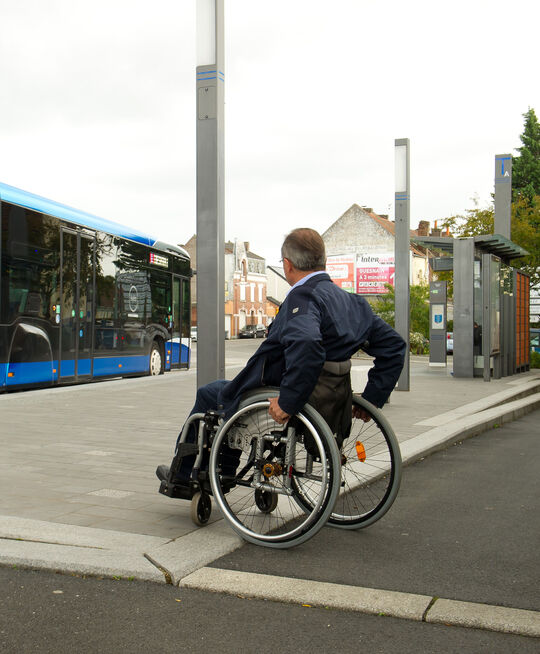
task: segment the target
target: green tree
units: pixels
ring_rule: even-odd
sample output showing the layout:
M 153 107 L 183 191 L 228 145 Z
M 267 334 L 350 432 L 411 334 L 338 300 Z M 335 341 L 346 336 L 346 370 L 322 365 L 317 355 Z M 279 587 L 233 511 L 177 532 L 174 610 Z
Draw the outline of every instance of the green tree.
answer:
M 425 285 L 410 286 L 410 331 L 421 333 L 427 340 L 429 337 L 429 287 Z M 384 320 L 393 327 L 395 326 L 395 291 L 394 287 L 390 285 L 385 285 L 389 292 L 377 300 L 372 301 L 372 306 L 375 312 Z
M 540 196 L 540 124 L 536 116 L 534 109 L 530 108 L 524 115 L 524 132 L 519 136 L 522 143 L 521 147 L 517 148 L 519 155 L 513 157 L 512 180 L 513 197 L 515 202 L 518 198 L 526 197 L 531 203 L 535 196 Z
M 511 240 L 529 252 L 527 257 L 514 260 L 513 265 L 526 271 L 531 276 L 531 285 L 536 285 L 540 283 L 540 195 L 533 197 L 532 202 L 527 196 L 521 195 L 512 204 Z M 494 207 L 481 208 L 477 205 L 474 209 L 468 210 L 465 215 L 458 215 L 449 217 L 442 222 L 444 228 L 448 227 L 455 237 L 467 237 L 488 234 L 492 234 L 494 230 Z M 452 273 L 441 273 L 438 279 L 446 279 L 451 284 Z
M 442 225 L 443 229 L 448 228 L 454 237 L 468 237 L 486 234 L 492 234 L 494 229 L 494 212 L 493 207 L 481 208 L 479 205 L 478 199 L 474 199 L 474 208 L 465 211 L 465 215 L 458 214 L 447 218 L 442 221 Z
M 520 137 L 522 146 L 516 149 L 520 153 L 513 158 L 512 183 L 513 193 L 511 235 L 511 240 L 529 252 L 528 256 L 512 262 L 514 266 L 524 269 L 530 276 L 532 286 L 540 284 L 540 124 L 533 109 L 529 108 L 524 116 L 524 130 Z M 494 233 L 494 205 L 482 208 L 475 199 L 475 206 L 463 215 L 454 215 L 441 221 L 443 228 L 448 228 L 457 237 L 467 237 Z M 448 280 L 449 296 L 453 293 L 452 273 L 440 273 L 439 278 Z

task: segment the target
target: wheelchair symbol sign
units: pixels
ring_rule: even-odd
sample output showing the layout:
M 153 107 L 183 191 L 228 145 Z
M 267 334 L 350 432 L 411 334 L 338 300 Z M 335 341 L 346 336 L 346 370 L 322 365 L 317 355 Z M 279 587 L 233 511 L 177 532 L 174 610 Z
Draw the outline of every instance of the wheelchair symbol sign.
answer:
M 438 304 L 432 306 L 431 328 L 437 330 L 444 329 L 444 305 Z

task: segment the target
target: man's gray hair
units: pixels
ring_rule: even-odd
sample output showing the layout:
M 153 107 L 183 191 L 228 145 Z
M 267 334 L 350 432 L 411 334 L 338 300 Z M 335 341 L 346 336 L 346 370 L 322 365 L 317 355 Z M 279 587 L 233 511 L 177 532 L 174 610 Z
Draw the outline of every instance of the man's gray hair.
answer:
M 282 246 L 281 251 L 282 258 L 287 258 L 296 269 L 303 271 L 325 270 L 326 262 L 325 244 L 319 233 L 312 229 L 308 228 L 297 228 L 290 233 L 285 239 Z

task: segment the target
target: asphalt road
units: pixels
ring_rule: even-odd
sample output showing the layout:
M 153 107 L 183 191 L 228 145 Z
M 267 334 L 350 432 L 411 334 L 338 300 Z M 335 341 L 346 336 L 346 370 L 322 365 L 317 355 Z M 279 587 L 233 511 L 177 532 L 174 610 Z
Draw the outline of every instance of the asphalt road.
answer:
M 214 562 L 212 567 L 223 568 L 404 592 L 540 611 L 539 570 L 540 519 L 538 514 L 540 442 L 540 411 L 536 411 L 502 428 L 492 430 L 428 457 L 404 469 L 400 492 L 390 512 L 369 528 L 355 531 L 326 528 L 302 546 L 284 552 L 248 545 Z
M 189 590 L 148 583 L 77 578 L 49 573 L 0 568 L 0 586 L 2 590 L 2 606 L 0 614 L 0 651 L 12 654 L 104 654 L 162 652 L 169 651 L 201 654 L 215 651 L 225 654 L 250 654 L 275 651 L 298 654 L 328 653 L 415 654 L 422 652 L 473 654 L 538 653 L 538 639 L 478 630 L 429 624 L 398 619 L 254 600 Z

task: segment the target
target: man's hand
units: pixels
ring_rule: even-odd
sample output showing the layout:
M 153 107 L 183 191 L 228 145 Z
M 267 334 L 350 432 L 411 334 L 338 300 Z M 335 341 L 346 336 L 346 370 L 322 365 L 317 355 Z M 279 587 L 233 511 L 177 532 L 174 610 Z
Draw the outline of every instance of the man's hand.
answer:
M 273 397 L 268 399 L 270 403 L 269 410 L 269 414 L 272 419 L 279 424 L 284 424 L 291 416 L 282 410 L 278 403 L 279 398 Z
M 359 407 L 355 405 L 353 405 L 352 410 L 352 414 L 353 418 L 356 418 L 362 420 L 362 421 L 367 423 L 371 420 L 371 416 L 369 414 Z

